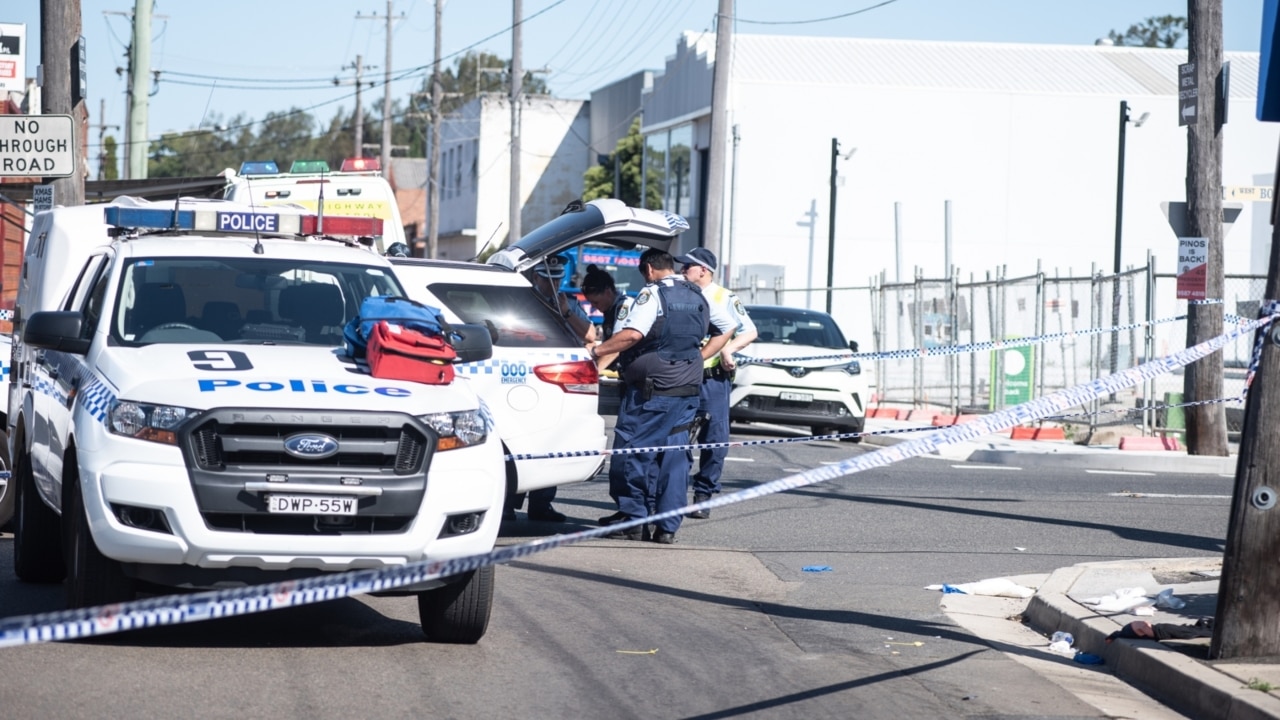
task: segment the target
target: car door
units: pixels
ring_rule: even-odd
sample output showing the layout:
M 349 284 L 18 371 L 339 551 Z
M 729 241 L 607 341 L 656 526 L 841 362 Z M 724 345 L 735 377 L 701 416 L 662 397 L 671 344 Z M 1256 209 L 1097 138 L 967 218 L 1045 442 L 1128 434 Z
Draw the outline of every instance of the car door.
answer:
M 47 351 L 42 355 L 53 393 L 45 415 L 48 439 L 48 457 L 46 465 L 49 476 L 50 487 L 55 489 L 51 496 L 55 500 L 61 497 L 61 482 L 64 454 L 69 444 L 70 426 L 77 393 L 85 374 L 86 357 L 71 353 Z M 80 338 L 91 339 L 102 312 L 102 303 L 105 297 L 110 264 L 108 254 L 98 254 L 90 257 L 62 309 L 80 312 L 84 315 Z
M 669 251 L 680 234 L 690 228 L 684 217 L 666 211 L 633 208 L 616 199 L 598 199 L 585 203 L 573 203 L 558 217 L 526 234 L 515 243 L 495 253 L 487 260 L 488 264 L 503 266 L 518 272 L 528 270 L 547 256 L 590 242 L 609 244 L 625 248 L 642 246 Z

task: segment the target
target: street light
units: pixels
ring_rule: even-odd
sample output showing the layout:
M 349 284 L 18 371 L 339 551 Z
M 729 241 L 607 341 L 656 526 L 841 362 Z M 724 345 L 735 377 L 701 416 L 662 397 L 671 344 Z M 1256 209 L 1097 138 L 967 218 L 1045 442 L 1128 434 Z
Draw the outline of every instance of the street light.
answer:
M 1131 121 L 1138 128 L 1148 119 L 1149 113 L 1145 112 L 1135 121 L 1130 120 L 1129 106 L 1126 100 L 1121 100 L 1119 112 L 1119 129 L 1116 208 L 1115 215 L 1115 238 L 1114 243 L 1112 328 L 1119 326 L 1121 305 L 1121 283 L 1120 279 L 1122 247 L 1122 232 L 1124 189 L 1125 147 L 1127 127 Z M 1119 340 L 1118 331 L 1113 329 L 1110 346 L 1110 373 L 1114 374 L 1118 371 L 1119 357 Z M 1108 398 L 1112 401 L 1116 400 L 1113 392 Z
M 839 153 L 839 142 L 837 138 L 832 138 L 831 145 L 830 203 L 829 212 L 829 226 L 827 274 L 826 312 L 831 315 L 833 308 L 833 294 L 834 278 L 833 280 L 836 219 L 836 204 L 838 179 L 837 160 L 841 158 L 848 160 L 857 150 L 856 146 L 843 156 Z
M 1130 120 L 1130 109 L 1126 100 L 1120 100 L 1118 156 L 1117 187 L 1115 222 L 1114 260 L 1113 269 L 1114 274 L 1118 275 L 1121 270 L 1122 229 L 1125 167 L 1125 154 L 1127 125 L 1132 121 L 1135 128 L 1142 126 L 1149 117 L 1149 112 L 1145 112 L 1135 121 Z

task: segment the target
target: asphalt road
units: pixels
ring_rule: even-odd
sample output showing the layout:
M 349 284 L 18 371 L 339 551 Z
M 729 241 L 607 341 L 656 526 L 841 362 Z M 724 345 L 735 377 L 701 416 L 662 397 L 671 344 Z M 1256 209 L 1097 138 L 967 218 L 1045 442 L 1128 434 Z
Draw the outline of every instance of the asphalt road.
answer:
M 918 457 L 899 464 L 715 510 L 710 520 L 686 520 L 675 545 L 597 540 L 550 551 L 498 568 L 496 602 L 488 634 L 477 646 L 441 646 L 422 643 L 412 598 L 361 598 L 266 614 L 127 634 L 91 641 L 0 649 L 0 717 L 197 717 L 670 718 L 879 718 L 979 716 L 1104 717 L 1101 711 L 962 628 L 939 611 L 940 594 L 922 586 L 1052 570 L 1086 560 L 1221 555 L 1232 479 L 1218 476 L 1110 474 L 1063 469 L 1028 471 Z M 847 443 L 821 442 L 736 448 L 727 467 L 726 492 L 870 450 Z M 587 526 L 613 509 L 602 478 L 561 490 L 556 506 L 571 517 L 564 527 L 521 522 L 504 527 L 504 544 Z M 62 608 L 60 588 L 20 584 L 12 578 L 11 535 L 0 535 L 0 617 Z

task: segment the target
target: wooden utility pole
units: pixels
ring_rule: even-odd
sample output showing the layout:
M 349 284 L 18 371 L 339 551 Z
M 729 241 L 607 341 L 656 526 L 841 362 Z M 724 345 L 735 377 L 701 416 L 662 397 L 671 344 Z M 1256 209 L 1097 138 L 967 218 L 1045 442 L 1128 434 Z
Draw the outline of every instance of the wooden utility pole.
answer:
M 363 126 L 364 121 L 362 100 L 363 76 L 363 71 L 374 67 L 364 65 L 362 55 L 357 55 L 354 62 L 341 68 L 343 70 L 353 69 L 355 73 L 354 83 L 355 89 L 355 110 L 353 122 L 353 130 L 354 136 L 352 157 L 364 157 Z M 335 85 L 345 85 L 349 82 L 335 77 L 333 81 Z
M 386 12 L 382 16 L 376 13 L 364 15 L 357 11 L 355 19 L 385 20 L 385 49 L 383 115 L 381 125 L 380 160 L 381 173 L 386 177 L 390 177 L 390 163 L 393 144 L 393 127 L 391 115 L 392 47 L 394 20 L 405 18 L 403 13 L 399 16 L 393 16 L 393 0 L 386 0 Z M 358 146 L 358 150 L 363 151 L 362 147 Z
M 1224 266 L 1221 186 L 1221 127 L 1216 88 L 1222 65 L 1222 0 L 1188 0 L 1188 62 L 1193 64 L 1198 88 L 1198 103 L 1194 122 L 1188 125 L 1187 166 L 1187 236 L 1208 238 L 1206 298 L 1217 302 L 1189 303 L 1186 345 L 1190 347 L 1223 333 Z M 1188 453 L 1196 455 L 1228 456 L 1225 408 L 1221 403 L 1188 406 L 1186 416 Z M 1221 399 L 1223 391 L 1223 355 L 1219 351 L 1185 367 L 1184 394 L 1189 402 Z
M 70 115 L 73 119 L 75 170 L 71 177 L 52 179 L 55 204 L 67 206 L 83 205 L 86 164 L 87 113 L 83 97 L 73 103 L 72 82 L 79 82 L 79 78 L 72 78 L 72 54 L 81 35 L 81 0 L 41 0 L 41 64 L 43 68 L 42 114 Z
M 127 155 L 128 179 L 146 179 L 148 175 L 148 149 L 149 102 L 151 82 L 151 40 L 152 0 L 135 0 L 132 22 L 133 33 L 130 48 L 129 108 L 128 119 L 129 129 Z
M 734 0 L 719 0 L 715 27 L 716 33 L 715 61 L 712 82 L 710 136 L 708 152 L 707 191 L 702 243 L 706 247 L 711 249 L 719 256 L 723 256 L 725 244 L 722 232 L 727 141 L 729 124 L 728 103 L 729 80 L 732 63 L 732 31 L 734 19 Z
M 1210 648 L 1210 658 L 1219 659 L 1280 655 L 1280 593 L 1276 593 L 1280 572 L 1275 559 L 1280 558 L 1280 444 L 1274 441 L 1275 428 L 1280 426 L 1280 322 L 1262 329 L 1267 339 L 1263 345 L 1260 364 L 1249 386 L 1215 618 L 1215 629 Z M 1264 298 L 1280 298 L 1280 218 L 1277 214 L 1277 203 L 1272 200 L 1272 243 Z M 1280 180 L 1280 157 L 1278 153 L 1276 178 Z
M 509 219 L 508 245 L 517 242 L 522 235 L 521 219 L 522 203 L 521 180 L 521 98 L 523 70 L 522 65 L 522 0 L 513 0 L 512 52 L 510 80 L 511 128 L 510 158 Z
M 434 0 L 434 57 L 432 79 L 430 118 L 431 128 L 428 187 L 427 247 L 424 255 L 429 258 L 438 258 L 438 245 L 440 194 L 439 179 L 441 172 L 441 107 L 443 91 L 440 70 L 442 59 L 442 20 L 443 0 Z
M 120 125 L 109 124 L 105 123 L 105 99 L 100 99 L 100 110 L 98 122 L 87 127 L 98 130 L 98 162 L 99 164 L 97 178 L 100 182 L 105 179 L 107 174 L 105 168 L 106 159 L 105 136 L 106 130 L 111 129 L 120 129 Z

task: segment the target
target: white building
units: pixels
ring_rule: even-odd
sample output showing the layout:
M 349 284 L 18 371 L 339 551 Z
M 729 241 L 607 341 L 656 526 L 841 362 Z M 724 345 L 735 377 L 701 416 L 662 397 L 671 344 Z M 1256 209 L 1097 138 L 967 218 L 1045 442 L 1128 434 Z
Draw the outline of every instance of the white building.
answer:
M 493 250 L 506 243 L 509 220 L 511 115 L 509 99 L 499 94 L 486 94 L 468 103 L 445 119 L 442 126 L 440 216 L 438 231 L 438 257 L 463 260 L 475 259 L 487 245 Z M 589 123 L 587 102 L 579 100 L 565 100 L 544 96 L 527 96 L 521 100 L 521 166 L 522 230 L 526 232 L 556 217 L 568 203 L 581 197 L 584 172 L 594 160 L 588 148 Z
M 866 286 L 871 278 L 945 277 L 944 206 L 952 204 L 953 264 L 964 278 L 1004 268 L 1008 275 L 1110 273 L 1114 255 L 1120 100 L 1129 102 L 1132 120 L 1147 116 L 1142 126 L 1127 125 L 1122 266 L 1143 265 L 1150 250 L 1161 272 L 1176 272 L 1176 241 L 1159 203 L 1185 200 L 1187 129 L 1178 126 L 1177 66 L 1188 58 L 1185 50 L 1098 46 L 1059 46 L 800 37 L 736 34 L 729 85 L 729 119 L 741 141 L 730 143 L 724 192 L 726 252 L 732 265 L 782 265 L 787 288 L 826 287 L 832 138 L 852 157 L 838 161 L 834 286 Z M 715 36 L 685 32 L 663 71 L 639 97 L 650 163 L 670 185 L 693 190 L 678 193 L 695 223 L 684 246 L 716 243 L 700 236 L 711 95 Z M 1223 132 L 1223 186 L 1271 186 L 1280 128 L 1254 119 L 1259 54 L 1225 53 L 1230 69 L 1229 121 Z M 1270 241 L 1266 203 L 1250 203 L 1225 239 L 1226 273 L 1265 273 Z M 864 328 L 865 309 L 835 308 L 842 325 Z M 618 127 L 622 118 L 602 118 L 593 94 L 592 127 Z M 901 203 L 901 244 L 895 243 L 895 203 Z M 804 294 L 788 294 L 786 304 L 805 305 Z M 693 161 L 683 168 L 671 162 L 683 154 Z M 813 307 L 823 309 L 823 293 L 814 293 Z

